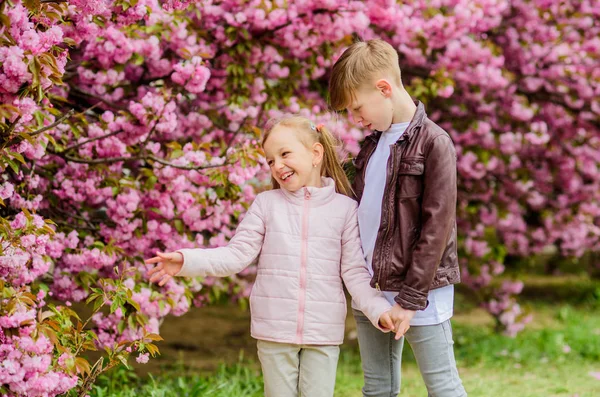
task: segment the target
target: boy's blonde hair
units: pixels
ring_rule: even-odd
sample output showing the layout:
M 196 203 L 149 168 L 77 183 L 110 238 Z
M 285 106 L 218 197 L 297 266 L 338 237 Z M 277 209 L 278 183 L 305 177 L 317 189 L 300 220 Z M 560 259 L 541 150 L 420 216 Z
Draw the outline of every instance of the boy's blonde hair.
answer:
M 338 140 L 329 132 L 327 128 L 321 125 L 315 126 L 307 117 L 293 115 L 269 120 L 265 125 L 262 143 L 263 147 L 268 138 L 275 127 L 280 126 L 290 127 L 295 129 L 299 139 L 307 148 L 311 149 L 313 144 L 318 142 L 323 146 L 324 150 L 323 160 L 321 168 L 321 176 L 330 177 L 335 181 L 336 192 L 348 196 L 352 196 L 352 188 L 343 168 L 337 153 L 337 149 L 340 145 Z M 272 176 L 272 185 L 273 189 L 277 189 L 281 187 L 276 180 Z
M 348 47 L 333 66 L 329 83 L 330 104 L 333 110 L 339 111 L 348 107 L 355 98 L 356 92 L 361 85 L 384 73 L 391 73 L 395 83 L 400 87 L 402 86 L 398 54 L 390 44 L 380 39 L 374 39 L 364 42 L 357 42 Z

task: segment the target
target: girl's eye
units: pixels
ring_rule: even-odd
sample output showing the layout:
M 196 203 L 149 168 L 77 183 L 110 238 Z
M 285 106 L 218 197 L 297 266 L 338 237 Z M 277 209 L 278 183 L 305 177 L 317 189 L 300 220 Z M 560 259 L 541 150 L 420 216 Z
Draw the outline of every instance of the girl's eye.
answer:
M 269 160 L 267 163 L 269 167 L 270 165 L 270 168 L 273 164 L 273 160 Z
M 291 152 L 286 152 L 288 151 L 282 153 L 283 158 L 284 157 Z

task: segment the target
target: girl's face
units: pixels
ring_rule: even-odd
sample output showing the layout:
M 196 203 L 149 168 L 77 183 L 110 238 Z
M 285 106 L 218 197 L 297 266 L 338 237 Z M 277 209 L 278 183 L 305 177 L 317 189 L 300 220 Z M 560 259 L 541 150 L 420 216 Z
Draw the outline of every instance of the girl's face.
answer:
M 298 138 L 302 132 L 293 127 L 278 125 L 272 129 L 272 130 L 263 146 L 265 151 L 266 159 L 271 171 L 273 178 L 279 183 L 280 187 L 285 189 L 291 192 L 295 192 L 305 186 L 321 187 L 320 171 L 321 167 L 321 161 L 323 157 L 323 146 L 319 143 L 315 143 L 309 148 Z

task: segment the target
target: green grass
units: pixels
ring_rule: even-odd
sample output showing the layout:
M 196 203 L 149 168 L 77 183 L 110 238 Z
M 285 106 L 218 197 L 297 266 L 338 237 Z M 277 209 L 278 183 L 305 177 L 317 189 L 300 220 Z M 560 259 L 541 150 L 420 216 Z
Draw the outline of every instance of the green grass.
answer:
M 98 384 L 94 386 L 90 395 L 96 397 L 181 397 L 185 396 L 194 397 L 206 396 L 219 397 L 254 397 L 262 396 L 263 384 L 259 369 L 256 363 L 241 361 L 235 364 L 227 366 L 221 365 L 215 373 L 209 376 L 179 376 L 175 371 L 155 377 L 150 375 L 145 379 L 139 378 L 131 371 L 121 368 L 107 376 L 101 377 Z
M 467 312 L 458 313 L 453 321 L 456 357 L 460 373 L 469 396 L 502 397 L 564 396 L 569 397 L 600 396 L 600 381 L 592 376 L 590 372 L 600 372 L 600 309 L 596 303 L 574 306 L 538 302 L 529 306 L 534 315 L 534 321 L 516 339 L 492 333 L 489 316 L 479 309 L 471 309 Z M 153 376 L 140 378 L 122 369 L 100 379 L 90 396 L 95 397 L 120 397 L 147 396 L 156 397 L 203 396 L 226 397 L 262 396 L 262 381 L 258 364 L 254 361 L 241 358 L 238 362 L 220 367 L 217 371 L 204 375 L 189 374 L 190 369 L 180 362 L 178 368 L 167 370 Z M 348 341 L 343 347 L 337 374 L 336 397 L 361 397 L 362 374 L 356 341 Z M 404 350 L 401 396 L 427 397 L 426 391 L 408 344 Z
M 600 364 L 584 363 L 574 363 L 566 361 L 559 364 L 546 362 L 535 364 L 499 363 L 488 362 L 466 367 L 459 362 L 459 371 L 465 387 L 470 397 L 540 397 L 559 396 L 598 397 L 600 388 L 600 382 L 588 374 L 600 370 Z M 362 397 L 361 389 L 362 385 L 362 373 L 357 368 L 358 358 L 349 358 L 347 362 L 340 362 L 336 391 L 336 397 Z M 400 396 L 427 397 L 426 389 L 415 364 L 411 362 L 403 364 L 402 381 L 402 388 Z

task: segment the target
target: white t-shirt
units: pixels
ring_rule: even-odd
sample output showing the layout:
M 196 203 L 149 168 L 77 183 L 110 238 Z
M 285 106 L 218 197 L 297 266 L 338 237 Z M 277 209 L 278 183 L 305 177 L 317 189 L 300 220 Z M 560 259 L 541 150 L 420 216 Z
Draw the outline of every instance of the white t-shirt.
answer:
M 358 210 L 358 218 L 361 241 L 364 253 L 370 273 L 373 275 L 373 269 L 372 265 L 373 253 L 381 219 L 381 210 L 387 174 L 387 164 L 390 153 L 390 146 L 396 142 L 408 127 L 409 123 L 392 124 L 389 130 L 383 133 L 373 154 L 370 158 L 366 169 L 364 190 Z M 429 291 L 428 297 L 429 305 L 425 310 L 417 311 L 411 322 L 411 326 L 437 325 L 451 318 L 453 313 L 454 286 L 450 285 Z M 385 296 L 391 304 L 395 303 L 394 298 L 399 292 L 384 291 Z

